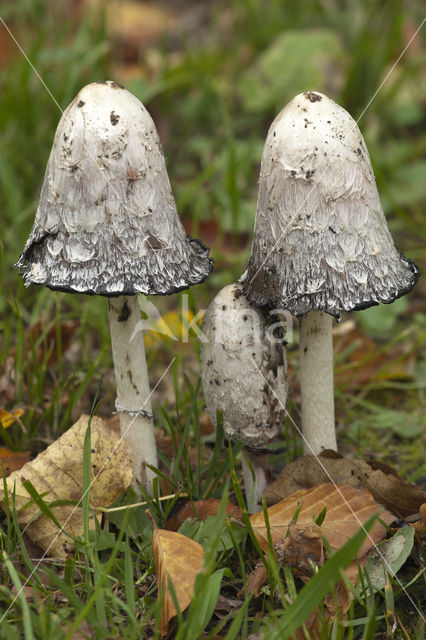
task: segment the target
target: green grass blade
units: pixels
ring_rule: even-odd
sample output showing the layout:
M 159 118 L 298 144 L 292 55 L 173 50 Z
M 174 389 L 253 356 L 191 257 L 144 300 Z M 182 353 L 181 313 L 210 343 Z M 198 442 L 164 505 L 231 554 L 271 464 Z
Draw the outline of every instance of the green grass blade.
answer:
M 284 640 L 294 634 L 297 628 L 301 626 L 306 619 L 321 602 L 340 576 L 340 571 L 345 569 L 354 559 L 366 536 L 373 526 L 377 518 L 377 514 L 370 518 L 360 530 L 333 556 L 323 566 L 299 593 L 295 601 L 290 605 L 281 619 L 277 621 L 267 640 Z
M 32 626 L 30 608 L 25 595 L 21 581 L 12 563 L 6 553 L 3 551 L 2 556 L 4 562 L 17 593 L 16 599 L 19 600 L 22 611 L 22 620 L 25 640 L 35 640 L 35 637 Z

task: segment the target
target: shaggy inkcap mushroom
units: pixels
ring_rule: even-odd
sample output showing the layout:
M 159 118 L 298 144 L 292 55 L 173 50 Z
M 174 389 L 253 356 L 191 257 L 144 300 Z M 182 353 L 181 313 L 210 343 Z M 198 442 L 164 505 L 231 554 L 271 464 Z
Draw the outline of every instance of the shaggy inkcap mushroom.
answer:
M 135 294 L 169 294 L 203 281 L 212 269 L 212 260 L 208 258 L 208 249 L 198 241 L 187 236 L 177 214 L 159 138 L 150 115 L 139 100 L 116 82 L 92 83 L 82 89 L 63 114 L 58 126 L 46 171 L 33 229 L 17 264 L 26 285 L 37 284 L 72 293 L 96 294 L 109 297 L 109 311 L 112 347 L 117 383 L 117 408 L 120 413 L 121 429 L 132 449 L 135 478 L 149 488 L 153 476 L 145 464 L 156 465 L 156 454 L 139 304 Z
M 148 295 L 170 294 L 201 282 L 208 276 L 212 268 L 207 249 L 198 241 L 187 236 L 177 214 L 159 138 L 149 113 L 137 98 L 113 81 L 86 85 L 64 112 L 57 129 L 53 146 L 49 159 L 33 228 L 17 265 L 27 285 L 38 284 L 68 292 L 114 296 L 141 293 Z
M 332 383 L 331 318 L 325 314 L 339 318 L 341 312 L 367 308 L 380 302 L 389 303 L 411 290 L 420 275 L 416 265 L 396 250 L 383 213 L 367 149 L 357 124 L 347 112 L 333 101 L 318 92 L 309 91 L 295 97 L 279 114 L 269 130 L 262 157 L 258 202 L 252 250 L 244 291 L 251 303 L 263 306 L 287 309 L 301 320 L 301 357 L 302 425 L 311 449 L 336 448 Z M 313 420 L 312 429 L 306 425 Z M 302 379 L 307 374 L 309 381 Z
M 266 312 L 251 305 L 243 294 L 241 284 L 230 284 L 223 288 L 215 297 L 208 308 L 203 321 L 200 356 L 201 360 L 201 376 L 207 411 L 213 423 L 216 424 L 216 412 L 222 411 L 225 436 L 234 441 L 241 440 L 248 449 L 243 449 L 243 461 L 245 490 L 250 512 L 257 506 L 266 483 L 263 465 L 265 452 L 260 449 L 276 437 L 282 427 L 287 393 L 287 373 L 286 356 L 281 341 L 271 333 L 271 322 Z M 253 477 L 250 464 L 255 472 Z

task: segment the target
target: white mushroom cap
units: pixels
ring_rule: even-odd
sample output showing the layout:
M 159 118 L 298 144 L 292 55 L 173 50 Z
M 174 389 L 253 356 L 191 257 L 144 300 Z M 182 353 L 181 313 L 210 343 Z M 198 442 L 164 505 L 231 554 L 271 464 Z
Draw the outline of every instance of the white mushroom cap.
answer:
M 321 93 L 309 91 L 295 97 L 276 117 L 268 133 L 262 157 L 258 202 L 251 258 L 243 290 L 252 303 L 262 306 L 283 308 L 300 317 L 314 310 L 322 310 L 338 318 L 342 310 L 363 309 L 381 302 L 388 303 L 412 289 L 419 275 L 416 265 L 397 251 L 387 226 L 380 201 L 370 160 L 361 132 L 352 117 L 341 107 Z
M 266 312 L 249 304 L 242 291 L 242 286 L 238 284 L 231 284 L 222 289 L 211 302 L 203 320 L 202 330 L 206 341 L 201 343 L 201 359 L 202 381 L 207 410 L 213 423 L 216 424 L 216 410 L 222 411 L 225 436 L 232 440 L 240 440 L 250 447 L 257 448 L 264 446 L 277 435 L 282 427 L 284 416 L 284 408 L 287 396 L 287 368 L 284 349 L 281 343 L 271 340 L 267 332 L 269 324 Z
M 43 284 L 53 289 L 110 296 L 136 294 L 169 294 L 203 281 L 212 270 L 212 260 L 208 258 L 208 249 L 198 241 L 187 236 L 177 214 L 159 138 L 150 115 L 138 99 L 118 84 L 110 81 L 90 84 L 82 89 L 63 114 L 58 126 L 47 166 L 39 204 L 33 229 L 17 264 L 26 284 Z

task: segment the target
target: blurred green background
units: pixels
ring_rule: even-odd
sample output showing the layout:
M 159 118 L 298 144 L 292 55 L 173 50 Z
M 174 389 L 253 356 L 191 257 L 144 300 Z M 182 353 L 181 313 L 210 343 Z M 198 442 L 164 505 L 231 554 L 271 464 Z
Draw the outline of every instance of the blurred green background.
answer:
M 309 88 L 329 94 L 358 120 L 368 146 L 387 219 L 398 248 L 425 269 L 424 239 L 426 226 L 422 208 L 426 164 L 424 30 L 419 32 L 378 93 L 380 86 L 423 20 L 420 3 L 408 0 L 245 0 L 126 2 L 99 0 L 19 0 L 2 0 L 0 30 L 0 279 L 0 357 L 3 379 L 8 358 L 13 360 L 13 392 L 7 395 L 0 383 L 0 405 L 7 409 L 19 402 L 28 406 L 28 438 L 37 433 L 42 422 L 50 424 L 49 438 L 67 422 L 88 388 L 92 399 L 101 376 L 111 368 L 105 300 L 53 293 L 36 287 L 26 290 L 12 265 L 17 261 L 33 222 L 46 164 L 60 113 L 64 109 L 83 85 L 99 79 L 115 79 L 141 99 L 154 117 L 164 147 L 169 173 L 178 208 L 187 230 L 210 246 L 216 269 L 206 283 L 190 291 L 192 312 L 205 307 L 220 287 L 234 280 L 246 268 L 255 214 L 260 157 L 266 133 L 274 116 L 296 94 Z M 378 418 L 373 408 L 360 404 L 369 392 L 371 401 L 395 413 L 384 426 L 398 422 L 400 408 L 418 420 L 419 393 L 426 370 L 419 351 L 426 333 L 422 307 L 425 289 L 422 278 L 411 294 L 397 303 L 356 314 L 355 321 L 365 335 L 381 344 L 382 353 L 396 345 L 412 358 L 410 375 L 404 370 L 402 389 L 388 382 L 376 384 L 347 392 L 344 376 L 337 388 L 337 415 L 342 424 L 350 422 L 352 443 L 364 432 L 357 419 L 374 429 Z M 46 359 L 39 367 L 35 382 L 25 381 L 25 332 L 39 320 L 44 331 L 64 321 L 79 320 L 77 349 L 67 365 L 50 368 Z M 177 296 L 154 302 L 162 312 L 179 306 Z M 67 408 L 51 399 L 69 394 Z M 160 347 L 170 354 L 177 347 L 173 343 Z M 108 373 L 102 388 L 114 387 Z M 9 28 L 27 56 L 17 46 L 5 26 Z M 150 354 L 151 365 L 160 356 Z

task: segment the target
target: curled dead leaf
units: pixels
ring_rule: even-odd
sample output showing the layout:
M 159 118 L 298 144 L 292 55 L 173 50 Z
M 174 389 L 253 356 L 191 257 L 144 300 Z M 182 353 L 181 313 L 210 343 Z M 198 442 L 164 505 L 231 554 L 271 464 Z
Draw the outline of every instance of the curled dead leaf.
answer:
M 300 526 L 310 524 L 326 507 L 326 514 L 321 526 L 322 533 L 326 536 L 331 548 L 335 551 L 345 544 L 359 529 L 366 520 L 374 514 L 380 511 L 380 507 L 368 491 L 351 487 L 347 485 L 334 485 L 330 483 L 324 483 L 310 489 L 297 491 L 268 509 L 271 537 L 274 545 L 283 540 L 287 534 L 288 528 L 296 511 L 300 507 L 297 523 Z M 250 517 L 252 527 L 262 549 L 266 552 L 268 545 L 266 525 L 263 512 L 258 512 Z M 359 556 L 364 555 L 369 548 L 383 538 L 386 530 L 382 524 L 376 522 L 360 549 Z M 389 512 L 385 510 L 380 512 L 380 519 L 389 524 L 396 518 Z
M 63 524 L 63 531 L 59 530 L 53 521 L 44 515 L 40 515 L 38 506 L 34 504 L 24 509 L 30 498 L 22 482 L 29 480 L 39 494 L 46 494 L 43 499 L 47 503 L 58 500 L 79 501 L 82 496 L 83 470 L 83 444 L 90 416 L 82 416 L 70 429 L 33 460 L 24 465 L 19 471 L 15 471 L 8 477 L 6 482 L 10 501 L 14 492 L 19 525 L 26 530 L 32 541 L 44 550 L 48 549 L 51 556 L 62 557 L 68 554 L 73 545 L 66 533 L 78 536 L 83 534 L 83 519 L 81 506 L 63 505 L 52 507 L 52 511 L 59 523 Z M 101 418 L 92 417 L 90 421 L 91 425 L 91 448 L 92 482 L 90 494 L 90 503 L 92 507 L 105 507 L 111 504 L 130 483 L 132 472 L 130 449 L 126 443 L 106 425 Z M 3 487 L 0 486 L 0 504 L 3 505 L 4 497 Z
M 5 429 L 12 425 L 15 421 L 25 414 L 25 410 L 21 408 L 17 408 L 10 413 L 10 412 L 0 409 L 0 420 L 1 426 Z
M 418 512 L 420 507 L 426 500 L 426 492 L 414 485 L 406 482 L 388 465 L 377 462 L 368 463 L 364 460 L 344 458 L 335 452 L 331 451 L 326 451 L 317 456 L 302 456 L 284 467 L 277 479 L 265 490 L 264 495 L 267 504 L 273 504 L 285 498 L 299 489 L 308 489 L 324 482 L 332 481 L 337 484 L 344 484 L 359 488 L 364 488 L 371 492 L 377 502 L 384 505 L 399 517 Z
M 177 613 L 170 586 L 171 581 L 180 610 L 184 611 L 190 604 L 193 596 L 195 580 L 203 565 L 204 553 L 202 546 L 197 542 L 179 533 L 161 529 L 155 527 L 152 540 L 153 552 L 157 570 L 159 596 L 162 600 L 160 627 L 161 636 L 166 635 L 170 621 Z
M 256 598 L 259 594 L 260 589 L 268 580 L 268 572 L 263 562 L 259 561 L 256 565 L 253 571 L 248 575 L 246 583 L 246 592 L 249 594 L 253 594 Z M 238 593 L 239 597 L 244 595 L 244 590 L 243 589 Z
M 419 513 L 421 518 L 422 519 L 418 521 L 413 525 L 418 536 L 422 537 L 426 536 L 426 503 L 424 503 L 420 508 Z
M 304 577 L 311 577 L 315 572 L 315 568 L 322 565 L 324 561 L 324 554 L 321 528 L 313 522 L 309 522 L 303 525 L 300 525 L 294 522 L 290 522 L 288 526 L 288 535 L 274 545 L 274 548 L 277 558 L 283 565 L 295 568 L 297 574 Z

